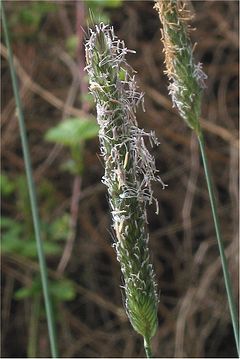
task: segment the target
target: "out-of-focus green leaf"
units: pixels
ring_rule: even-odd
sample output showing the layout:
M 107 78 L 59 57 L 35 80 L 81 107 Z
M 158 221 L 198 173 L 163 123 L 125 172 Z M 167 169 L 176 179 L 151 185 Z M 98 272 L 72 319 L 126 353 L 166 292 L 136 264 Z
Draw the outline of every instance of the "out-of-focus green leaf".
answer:
M 65 279 L 61 279 L 59 280 L 49 281 L 49 288 L 51 293 L 55 300 L 56 301 L 70 301 L 74 299 L 76 295 L 76 290 L 75 292 L 74 284 L 69 280 Z M 20 300 L 31 297 L 37 294 L 41 294 L 42 289 L 41 284 L 39 277 L 38 277 L 34 279 L 31 286 L 27 287 L 23 287 L 19 289 L 15 292 L 14 297 L 15 299 Z
M 26 241 L 24 246 L 22 246 L 21 251 L 21 255 L 26 257 L 33 258 L 37 257 L 37 251 L 35 239 L 30 241 Z M 46 241 L 43 241 L 43 245 L 44 251 L 46 255 L 55 255 L 60 253 L 61 251 L 60 246 L 56 243 L 55 243 L 48 241 L 44 240 Z
M 72 175 L 76 175 L 78 172 L 78 167 L 76 161 L 72 160 L 74 159 L 70 159 L 66 161 L 60 166 L 60 168 L 62 171 L 66 171 L 72 174 Z
M 17 233 L 13 233 L 7 232 L 7 233 L 2 235 L 1 249 L 2 253 L 20 253 L 22 248 L 21 244 L 17 238 L 18 237 L 16 237 L 12 235 Z
M 1 219 L 1 229 L 7 229 L 15 227 L 17 227 L 21 229 L 22 227 L 20 223 L 8 217 L 2 216 Z
M 24 229 L 24 224 L 13 220 L 9 218 L 3 217 L 1 220 L 1 224 L 2 238 L 1 247 L 2 253 L 16 253 L 22 256 L 29 258 L 36 258 L 37 254 L 36 243 L 34 238 L 25 238 Z M 61 252 L 60 245 L 46 239 L 43 243 L 44 250 L 46 255 L 55 255 Z
M 19 289 L 15 292 L 14 297 L 15 299 L 19 300 L 31 297 L 34 295 L 39 294 L 41 294 L 42 288 L 40 279 L 38 277 L 33 280 L 32 285 L 27 287 L 23 287 Z
M 19 289 L 15 292 L 14 297 L 17 301 L 18 300 L 24 299 L 32 296 L 32 288 L 30 287 L 24 287 Z
M 63 216 L 58 218 L 53 222 L 49 225 L 49 234 L 52 240 L 66 240 L 69 234 L 69 229 L 70 215 L 66 213 Z
M 68 280 L 60 280 L 58 281 L 50 282 L 50 290 L 52 294 L 57 300 L 64 301 L 69 301 L 74 299 L 76 295 L 76 292 L 74 286 L 72 282 Z
M 12 236 L 14 234 L 9 232 L 3 235 L 2 236 L 2 244 L 1 249 L 3 253 L 16 253 L 24 257 L 31 258 L 36 258 L 37 256 L 37 252 L 35 240 L 21 240 L 17 238 Z M 57 243 L 53 243 L 49 241 L 44 241 L 43 245 L 44 251 L 46 255 L 55 255 L 60 253 L 61 252 L 61 248 L 60 247 Z
M 61 144 L 70 147 L 75 146 L 81 142 L 92 138 L 96 137 L 98 133 L 99 127 L 96 122 L 85 118 L 71 118 L 62 122 L 55 127 L 48 130 L 45 136 L 46 140 Z
M 14 13 L 9 21 L 13 24 L 19 23 L 25 25 L 29 25 L 33 26 L 37 28 L 39 24 L 42 17 L 56 10 L 57 9 L 56 4 L 49 2 L 42 1 L 40 2 L 36 1 L 32 2 L 27 5 L 22 5 L 17 13 Z
M 87 3 L 88 7 L 94 9 L 95 7 L 110 8 L 116 8 L 122 6 L 122 0 L 88 0 Z
M 74 55 L 76 53 L 77 45 L 78 47 L 78 42 L 79 40 L 77 35 L 73 35 L 69 37 L 68 37 L 66 41 L 66 47 L 68 52 L 72 55 Z
M 0 176 L 0 185 L 1 193 L 3 196 L 7 196 L 13 193 L 15 189 L 15 185 L 3 172 Z
M 5 217 L 1 217 L 1 251 L 4 253 L 14 252 L 18 253 L 21 249 L 21 243 L 19 240 L 23 232 L 23 228 L 22 224 L 9 218 Z

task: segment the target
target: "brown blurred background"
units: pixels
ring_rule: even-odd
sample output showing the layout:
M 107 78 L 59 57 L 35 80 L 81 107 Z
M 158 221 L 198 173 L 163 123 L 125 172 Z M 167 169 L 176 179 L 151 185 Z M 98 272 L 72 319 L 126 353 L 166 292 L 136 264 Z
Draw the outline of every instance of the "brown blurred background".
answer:
M 137 81 L 145 94 L 146 113 L 139 111 L 137 116 L 140 126 L 148 130 L 154 129 L 162 145 L 153 150 L 161 177 L 168 186 L 163 192 L 160 185 L 155 185 L 155 194 L 159 201 L 160 212 L 157 216 L 153 207 L 148 210 L 151 249 L 160 293 L 159 316 L 159 328 L 153 340 L 153 352 L 156 357 L 236 357 L 235 347 L 216 240 L 211 215 L 204 175 L 196 139 L 173 109 L 168 95 L 160 33 L 160 21 L 151 1 L 64 1 L 6 1 L 5 5 L 16 63 L 37 190 L 43 237 L 45 241 L 51 288 L 57 320 L 57 332 L 61 357 L 144 357 L 142 340 L 132 329 L 125 315 L 120 287 L 121 275 L 115 253 L 112 247 L 111 223 L 105 187 L 100 183 L 104 168 L 100 159 L 97 137 L 87 141 L 82 155 L 83 171 L 76 173 L 72 147 L 47 141 L 44 136 L 49 129 L 71 117 L 84 118 L 95 114 L 95 108 L 87 92 L 87 79 L 84 71 L 83 35 L 81 27 L 86 28 L 89 9 L 100 18 L 113 24 L 117 35 L 136 53 L 128 56 L 129 62 L 137 72 Z M 2 357 L 46 357 L 50 356 L 47 332 L 31 218 L 24 171 L 24 165 L 4 39 L 1 43 L 2 75 L 2 313 Z M 202 124 L 205 131 L 209 159 L 217 192 L 219 211 L 226 251 L 234 286 L 235 299 L 238 299 L 238 54 L 238 1 L 193 1 L 188 4 L 196 16 L 191 24 L 197 29 L 191 33 L 193 43 L 197 42 L 195 53 L 196 60 L 201 62 L 208 77 L 202 108 Z

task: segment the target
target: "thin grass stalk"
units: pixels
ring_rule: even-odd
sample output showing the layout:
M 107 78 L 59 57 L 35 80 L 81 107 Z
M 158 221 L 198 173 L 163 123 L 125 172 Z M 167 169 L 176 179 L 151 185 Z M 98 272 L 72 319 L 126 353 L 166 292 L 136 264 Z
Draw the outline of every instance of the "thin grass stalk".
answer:
M 232 285 L 225 254 L 223 240 L 220 226 L 220 222 L 218 214 L 214 187 L 208 163 L 208 159 L 206 153 L 204 136 L 202 130 L 198 135 L 198 139 L 204 168 L 205 174 L 208 190 L 211 207 L 214 223 L 216 235 L 217 238 L 220 255 L 225 284 L 229 306 L 233 329 L 237 350 L 239 355 L 239 347 L 238 320 L 237 311 L 233 296 Z
M 146 339 L 144 339 L 144 347 L 147 359 L 148 358 L 152 358 L 153 356 L 152 352 L 151 345 L 150 341 Z
M 219 219 L 214 191 L 214 185 L 212 181 L 206 153 L 204 139 L 200 121 L 199 121 L 201 109 L 202 92 L 205 87 L 205 81 L 207 77 L 202 70 L 202 63 L 194 64 L 193 49 L 191 43 L 189 34 L 190 28 L 186 21 L 191 20 L 192 16 L 186 7 L 186 2 L 175 0 L 156 0 L 155 7 L 159 14 L 160 20 L 162 24 L 162 40 L 164 47 L 166 70 L 167 75 L 170 83 L 168 87 L 174 107 L 178 109 L 180 115 L 189 127 L 194 131 L 198 138 L 205 174 L 217 240 L 218 244 L 222 267 L 228 302 L 234 334 L 237 350 L 239 354 L 239 335 L 237 311 L 233 296 L 232 285 L 225 254 Z
M 2 0 L 0 1 L 1 8 L 4 35 L 8 51 L 8 57 L 12 82 L 13 90 L 16 104 L 18 121 L 19 121 L 20 134 L 24 159 L 28 188 L 30 199 L 31 208 L 34 227 L 37 250 L 43 291 L 46 313 L 51 352 L 53 358 L 57 358 L 58 356 L 57 344 L 54 318 L 53 314 L 48 282 L 47 269 L 40 228 L 40 222 L 37 204 L 35 187 L 34 184 L 30 156 L 23 112 L 21 100 L 19 94 L 19 88 L 14 66 L 12 50 L 9 35 L 7 21 Z

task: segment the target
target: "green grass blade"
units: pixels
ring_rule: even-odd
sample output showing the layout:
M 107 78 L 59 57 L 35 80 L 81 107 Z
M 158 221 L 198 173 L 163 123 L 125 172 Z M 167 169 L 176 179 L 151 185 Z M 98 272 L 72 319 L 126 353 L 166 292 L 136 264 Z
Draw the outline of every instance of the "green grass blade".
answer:
M 220 255 L 225 284 L 230 312 L 231 316 L 234 334 L 237 350 L 239 355 L 239 342 L 238 323 L 238 319 L 236 306 L 234 301 L 231 281 L 224 249 L 223 241 L 221 231 L 219 217 L 218 217 L 216 201 L 213 187 L 213 183 L 211 178 L 211 174 L 209 169 L 208 162 L 205 149 L 205 143 L 203 134 L 200 130 L 198 137 L 205 174 L 209 195 L 211 207 L 214 223 L 216 234 Z
M 12 52 L 7 25 L 7 21 L 3 5 L 2 0 L 0 1 L 1 7 L 2 21 L 4 32 L 5 39 L 8 50 L 8 55 L 13 89 L 17 110 L 17 115 L 19 122 L 20 133 L 22 145 L 26 173 L 31 206 L 34 228 L 37 248 L 39 261 L 42 284 L 45 304 L 48 327 L 51 351 L 52 355 L 54 358 L 58 357 L 57 350 L 55 327 L 55 324 L 52 311 L 52 307 L 50 298 L 47 274 L 47 270 L 43 246 L 41 238 L 40 229 L 40 224 L 38 211 L 36 197 L 35 189 L 32 172 L 31 163 L 26 132 L 23 112 L 19 92 L 18 84 L 13 61 L 13 57 Z

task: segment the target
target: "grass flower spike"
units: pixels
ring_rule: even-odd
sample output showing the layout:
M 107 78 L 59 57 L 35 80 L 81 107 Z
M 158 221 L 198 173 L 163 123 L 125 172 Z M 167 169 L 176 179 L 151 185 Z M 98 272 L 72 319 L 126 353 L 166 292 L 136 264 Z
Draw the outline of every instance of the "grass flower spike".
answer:
M 164 47 L 166 70 L 169 80 L 169 92 L 172 98 L 173 106 L 176 106 L 181 116 L 186 122 L 190 128 L 194 130 L 198 138 L 205 174 L 217 240 L 219 249 L 228 301 L 236 344 L 237 349 L 239 353 L 239 335 L 237 309 L 234 301 L 231 280 L 226 259 L 217 208 L 213 184 L 206 154 L 204 137 L 199 120 L 200 116 L 201 99 L 202 91 L 205 86 L 204 82 L 207 77 L 202 70 L 202 63 L 194 64 L 193 57 L 193 50 L 189 36 L 189 27 L 186 22 L 191 19 L 190 13 L 186 8 L 186 2 L 177 0 L 156 0 L 155 8 L 159 13 L 160 20 L 163 26 L 162 33 L 162 39 Z
M 192 18 L 184 3 L 178 0 L 170 0 L 163 1 L 161 0 L 156 2 L 155 6 L 158 11 L 163 26 L 162 33 L 162 41 L 164 46 L 166 71 L 170 83 L 168 89 L 172 98 L 173 106 L 176 106 L 181 116 L 192 129 L 198 132 L 202 89 L 206 87 L 204 82 L 207 77 L 205 73 L 202 70 L 202 63 L 195 64 L 193 60 L 193 51 L 189 37 L 189 27 L 186 22 Z
M 155 201 L 150 181 L 158 180 L 164 185 L 158 176 L 154 160 L 145 146 L 144 138 L 148 138 L 151 144 L 159 144 L 153 133 L 147 133 L 138 127 L 135 114 L 138 105 L 143 103 L 143 94 L 138 91 L 134 76 L 134 72 L 125 60 L 126 54 L 133 51 L 128 50 L 123 42 L 116 37 L 112 28 L 101 23 L 94 30 L 90 30 L 90 36 L 86 44 L 86 51 L 87 69 L 90 81 L 90 90 L 94 97 L 97 109 L 97 120 L 100 126 L 99 136 L 102 156 L 105 162 L 105 172 L 103 180 L 108 189 L 114 229 L 116 234 L 114 246 L 117 253 L 117 258 L 120 263 L 124 281 L 125 307 L 133 328 L 144 337 L 145 348 L 147 355 L 151 356 L 150 341 L 156 332 L 157 324 L 157 314 L 158 298 L 148 246 L 148 240 L 146 206 Z

